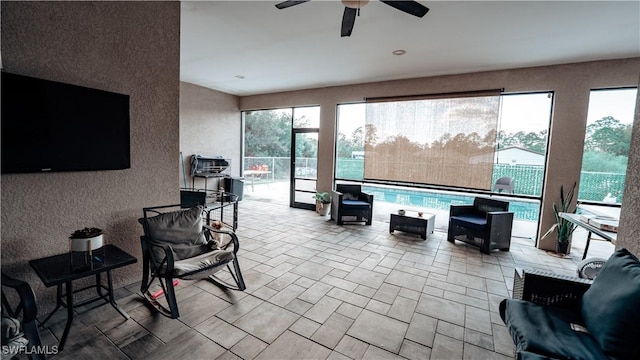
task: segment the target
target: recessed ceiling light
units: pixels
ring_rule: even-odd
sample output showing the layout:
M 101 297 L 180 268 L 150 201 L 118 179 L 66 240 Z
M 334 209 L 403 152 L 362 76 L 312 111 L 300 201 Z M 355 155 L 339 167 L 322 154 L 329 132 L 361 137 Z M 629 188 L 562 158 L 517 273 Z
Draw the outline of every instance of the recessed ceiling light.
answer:
M 239 79 L 243 79 L 246 77 L 242 75 L 236 75 L 235 77 Z
M 406 51 L 401 49 L 397 50 L 394 50 L 392 53 L 393 55 L 397 55 L 398 56 L 406 54 Z
M 340 1 L 348 8 L 359 9 L 365 6 L 369 1 L 370 0 L 344 0 Z

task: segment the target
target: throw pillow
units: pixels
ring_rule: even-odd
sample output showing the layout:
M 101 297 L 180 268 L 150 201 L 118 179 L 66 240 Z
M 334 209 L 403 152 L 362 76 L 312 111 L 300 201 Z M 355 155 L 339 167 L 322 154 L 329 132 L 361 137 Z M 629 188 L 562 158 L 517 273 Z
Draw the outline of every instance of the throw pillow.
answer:
M 607 261 L 592 284 L 582 297 L 581 313 L 589 332 L 608 356 L 617 359 L 631 359 L 640 354 L 640 325 L 640 267 L 640 263 L 636 257 L 624 248 L 615 252 Z
M 350 193 L 344 193 L 343 196 L 343 200 L 358 200 L 358 196 Z
M 203 231 L 202 207 L 198 206 L 193 208 L 163 213 L 147 219 L 148 235 L 153 243 L 157 244 L 170 245 L 173 249 L 175 254 L 176 260 L 184 259 L 201 254 L 206 247 L 207 243 Z M 158 260 L 164 259 L 164 253 L 160 248 L 154 247 L 154 251 Z
M 2 333 L 1 335 L 2 345 L 6 345 L 13 339 L 21 334 L 21 326 L 19 320 L 3 315 L 1 317 L 1 325 Z M 4 300 L 4 293 L 3 298 Z

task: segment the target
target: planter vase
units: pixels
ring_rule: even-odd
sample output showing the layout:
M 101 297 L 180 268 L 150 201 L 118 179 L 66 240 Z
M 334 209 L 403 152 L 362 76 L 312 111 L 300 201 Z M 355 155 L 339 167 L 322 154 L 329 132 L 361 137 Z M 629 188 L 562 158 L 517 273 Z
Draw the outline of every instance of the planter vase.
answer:
M 103 234 L 101 234 L 96 236 L 88 238 L 70 238 L 70 261 L 72 269 L 77 270 L 83 270 L 88 267 L 92 269 L 97 266 L 101 266 L 104 261 Z
M 329 212 L 331 205 L 330 207 L 330 203 L 324 204 L 320 202 L 317 201 L 316 204 L 316 211 L 319 215 L 324 216 L 326 216 Z
M 82 252 L 90 251 L 98 249 L 103 246 L 103 235 L 101 234 L 96 236 L 88 238 L 70 238 L 71 244 L 71 251 Z
M 556 246 L 556 252 L 560 254 L 566 255 L 570 253 L 571 247 L 571 237 L 565 241 L 557 241 Z

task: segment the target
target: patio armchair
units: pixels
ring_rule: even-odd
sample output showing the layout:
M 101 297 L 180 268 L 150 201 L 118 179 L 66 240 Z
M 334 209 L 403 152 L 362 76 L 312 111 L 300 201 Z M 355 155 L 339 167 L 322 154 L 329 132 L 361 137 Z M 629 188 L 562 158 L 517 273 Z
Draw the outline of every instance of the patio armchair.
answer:
M 499 313 L 514 341 L 517 359 L 640 359 L 640 344 L 637 340 L 640 336 L 640 310 L 637 306 L 640 302 L 640 263 L 636 257 L 625 249 L 619 249 L 608 259 L 598 276 L 593 280 L 555 274 L 538 270 L 515 270 L 513 298 L 502 300 L 499 306 Z
M 373 205 L 373 195 L 362 192 L 361 185 L 337 184 L 336 190 L 332 192 L 331 219 L 336 221 L 337 225 L 342 225 L 346 222 L 363 222 L 367 225 L 372 225 Z
M 508 211 L 509 203 L 502 201 L 486 198 L 476 197 L 472 205 L 451 205 L 447 240 L 454 244 L 456 239 L 479 247 L 482 253 L 489 254 L 492 249 L 499 249 L 507 252 L 510 248 L 513 218 L 514 214 Z
M 46 356 L 42 350 L 42 345 L 37 322 L 37 308 L 35 295 L 29 284 L 21 280 L 15 279 L 3 273 L 1 276 L 2 294 L 1 292 L 2 305 L 2 359 L 11 359 L 21 351 L 27 350 L 28 359 L 46 359 Z M 15 299 L 17 303 L 10 304 Z
M 235 232 L 223 228 L 217 229 L 204 224 L 202 205 L 184 209 L 179 204 L 162 206 L 143 208 L 144 217 L 139 220 L 143 227 L 144 234 L 141 238 L 143 261 L 143 277 L 141 285 L 141 291 L 145 299 L 162 314 L 171 318 L 179 318 L 179 312 L 174 288 L 176 284 L 175 279 L 207 279 L 221 287 L 241 291 L 246 289 L 237 258 L 239 242 Z M 224 280 L 217 272 L 227 269 Z M 156 279 L 159 287 L 152 288 Z
M 494 183 L 493 191 L 501 192 L 503 190 L 507 191 L 508 193 L 513 194 L 514 192 L 515 186 L 514 184 L 515 180 L 511 177 L 499 177 L 501 178 L 497 179 L 495 185 Z

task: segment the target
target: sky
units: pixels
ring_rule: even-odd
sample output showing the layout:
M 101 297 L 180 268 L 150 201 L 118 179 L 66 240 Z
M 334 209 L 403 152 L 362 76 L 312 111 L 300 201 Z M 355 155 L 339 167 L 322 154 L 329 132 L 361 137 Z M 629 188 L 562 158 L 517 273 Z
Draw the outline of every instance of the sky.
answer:
M 611 116 L 625 124 L 633 123 L 634 114 L 637 89 L 612 90 L 604 90 L 592 91 L 590 99 L 590 104 L 588 112 L 588 123 L 591 123 L 606 116 Z

